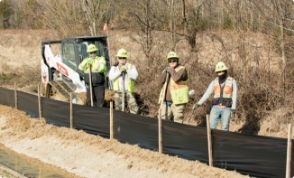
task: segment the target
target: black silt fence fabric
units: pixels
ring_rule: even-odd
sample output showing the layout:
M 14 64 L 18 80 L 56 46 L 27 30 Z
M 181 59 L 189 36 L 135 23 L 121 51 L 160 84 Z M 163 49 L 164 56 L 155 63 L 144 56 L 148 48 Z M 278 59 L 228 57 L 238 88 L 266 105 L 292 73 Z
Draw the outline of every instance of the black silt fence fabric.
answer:
M 206 129 L 205 127 L 198 127 L 187 125 L 177 123 L 169 121 L 163 120 L 163 152 L 167 154 L 177 156 L 185 159 L 192 160 L 196 160 L 200 161 L 204 163 L 208 163 L 208 149 Z
M 138 146 L 152 150 L 158 150 L 158 124 L 157 126 L 158 120 L 156 119 L 132 114 L 119 111 L 114 111 L 114 138 L 118 140 L 118 141 L 122 143 L 137 144 Z
M 27 93 L 21 91 L 17 91 L 17 109 L 24 111 L 30 115 L 30 116 L 34 118 L 38 118 L 39 116 L 38 96 Z
M 14 90 L 4 89 L 6 88 L 0 88 L 0 104 L 12 107 L 15 107 L 15 99 Z
M 219 130 L 212 130 L 212 137 L 213 159 L 213 166 L 229 170 L 235 170 L 241 173 L 246 174 L 253 175 L 259 177 L 274 178 L 281 177 L 285 177 L 286 167 L 287 139 L 280 138 L 276 138 L 247 134 L 243 134 L 223 131 Z M 294 168 L 292 165 L 292 171 Z M 293 155 L 292 158 L 293 161 Z
M 70 123 L 69 119 L 70 119 L 69 107 L 70 107 L 69 103 L 67 103 L 60 101 L 50 99 L 41 97 L 42 114 L 42 118 L 43 116 L 46 120 L 46 123 L 55 125 L 57 126 L 70 127 Z
M 74 103 L 73 108 L 73 127 L 78 130 L 82 130 L 88 133 L 103 136 L 101 137 L 109 138 L 110 136 L 110 113 L 108 108 L 101 108 L 84 106 L 80 105 L 75 105 Z
M 213 166 L 229 170 L 235 170 L 243 174 L 258 177 L 274 178 L 279 177 L 285 177 L 286 169 L 287 143 L 288 139 L 253 135 L 242 133 L 227 132 L 219 130 L 212 130 L 211 134 L 212 146 Z M 176 156 L 190 160 L 198 160 L 208 164 L 208 151 L 206 129 L 205 127 L 185 125 L 163 120 L 162 123 L 163 153 Z M 127 113 L 119 111 L 114 111 L 114 138 L 123 143 L 135 144 L 143 148 L 154 150 L 158 150 L 158 120 L 156 119 Z M 109 138 L 110 125 L 109 120 L 109 108 L 97 108 L 78 105 L 73 104 L 73 127 L 79 130 L 83 130 L 88 133 L 94 134 Z M 59 126 L 70 127 L 70 104 L 65 102 L 48 99 L 42 97 L 41 101 L 42 117 L 45 117 L 47 123 Z M 38 116 L 38 99 L 36 95 L 26 93 L 17 91 L 18 103 L 18 109 L 22 110 L 33 116 Z M 14 90 L 0 88 L 0 104 L 12 107 L 15 107 L 14 98 Z M 291 171 L 292 173 L 291 178 L 294 174 L 294 164 L 292 163 Z M 294 156 L 292 147 L 292 155 L 291 159 L 293 160 Z

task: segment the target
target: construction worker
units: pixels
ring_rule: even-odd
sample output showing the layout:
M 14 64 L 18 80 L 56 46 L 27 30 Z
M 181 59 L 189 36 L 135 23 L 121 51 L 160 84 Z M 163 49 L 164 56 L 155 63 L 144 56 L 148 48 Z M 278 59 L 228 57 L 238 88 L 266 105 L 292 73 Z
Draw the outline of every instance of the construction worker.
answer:
M 159 102 L 160 106 L 159 111 L 160 115 L 157 116 L 161 119 L 173 120 L 175 122 L 182 123 L 184 116 L 184 110 L 186 103 L 188 103 L 189 99 L 187 82 L 188 80 L 188 73 L 186 68 L 179 63 L 179 56 L 173 51 L 168 53 L 166 60 L 167 60 L 169 66 L 162 72 L 159 79 L 159 83 L 162 87 L 159 98 Z
M 104 57 L 102 56 L 100 57 L 97 55 L 98 49 L 95 44 L 89 44 L 87 48 L 87 52 L 89 55 L 89 57 L 84 59 L 79 65 L 78 68 L 84 79 L 86 84 L 87 92 L 87 104 L 90 105 L 91 101 L 90 82 L 90 78 L 89 74 L 91 71 L 91 79 L 92 81 L 91 86 L 92 84 L 93 104 L 96 100 L 96 105 L 97 107 L 101 107 L 104 105 L 105 89 L 104 85 L 105 81 L 105 75 L 107 70 L 106 61 Z
M 228 68 L 225 64 L 224 62 L 218 62 L 215 67 L 215 72 L 217 76 L 210 84 L 207 89 L 205 93 L 202 97 L 193 107 L 194 110 L 197 106 L 198 106 L 203 104 L 209 97 L 213 92 L 215 94 L 214 95 L 212 103 L 212 107 L 210 113 L 210 126 L 213 130 L 214 129 L 216 128 L 221 117 L 222 123 L 222 130 L 229 131 L 229 125 L 231 116 L 234 112 L 236 108 L 237 100 L 237 90 L 238 90 L 236 82 L 232 77 L 228 76 Z
M 128 52 L 124 49 L 119 49 L 116 56 L 118 60 L 116 64 L 112 66 L 109 72 L 109 80 L 112 81 L 113 89 L 115 93 L 114 96 L 115 109 L 118 110 L 123 110 L 126 100 L 130 113 L 137 114 L 138 114 L 139 109 L 135 98 L 133 94 L 135 85 L 135 81 L 138 77 L 138 73 L 136 67 L 132 64 L 128 62 Z

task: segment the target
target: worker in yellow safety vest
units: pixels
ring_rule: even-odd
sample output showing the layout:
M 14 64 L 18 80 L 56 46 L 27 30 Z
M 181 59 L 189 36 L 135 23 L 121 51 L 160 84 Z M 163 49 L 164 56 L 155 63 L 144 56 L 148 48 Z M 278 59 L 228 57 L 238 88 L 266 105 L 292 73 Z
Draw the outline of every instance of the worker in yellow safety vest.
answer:
M 109 72 L 109 80 L 112 81 L 113 89 L 115 93 L 114 96 L 115 109 L 117 110 L 121 110 L 125 111 L 124 108 L 126 102 L 130 113 L 137 114 L 138 114 L 139 110 L 136 100 L 133 93 L 134 93 L 135 87 L 135 81 L 138 77 L 138 73 L 136 67 L 132 64 L 128 62 L 128 53 L 125 49 L 122 49 L 118 50 L 117 55 L 118 62 L 112 66 Z
M 89 57 L 84 59 L 79 65 L 78 68 L 79 72 L 83 77 L 86 85 L 87 93 L 87 105 L 90 105 L 91 101 L 90 90 L 90 85 L 91 87 L 92 85 L 93 97 L 93 101 L 96 102 L 96 106 L 101 108 L 104 104 L 105 90 L 104 82 L 105 84 L 105 75 L 107 70 L 106 61 L 104 57 L 102 56 L 99 57 L 97 54 L 98 49 L 95 44 L 89 44 L 87 48 L 87 52 L 89 55 Z M 90 82 L 90 78 L 89 74 L 91 71 L 91 80 Z M 91 81 L 91 85 L 90 84 Z
M 168 54 L 166 59 L 168 63 L 168 67 L 164 69 L 159 78 L 159 83 L 162 87 L 159 98 L 159 102 L 160 106 L 159 111 L 160 115 L 157 116 L 161 119 L 172 120 L 175 122 L 183 123 L 185 105 L 189 102 L 189 96 L 188 91 L 189 89 L 187 85 L 188 77 L 188 73 L 186 67 L 185 67 L 179 63 L 179 57 L 175 52 L 171 51 Z

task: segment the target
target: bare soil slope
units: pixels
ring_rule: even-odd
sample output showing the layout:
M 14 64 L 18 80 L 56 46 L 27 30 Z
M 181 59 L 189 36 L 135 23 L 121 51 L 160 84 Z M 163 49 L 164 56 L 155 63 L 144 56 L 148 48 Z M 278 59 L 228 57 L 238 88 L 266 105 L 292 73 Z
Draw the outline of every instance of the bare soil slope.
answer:
M 76 175 L 70 175 L 73 177 L 85 177 L 89 178 L 106 177 L 156 177 L 161 178 L 180 177 L 208 177 L 225 178 L 232 177 L 236 178 L 247 177 L 233 171 L 228 171 L 221 169 L 209 167 L 197 161 L 190 161 L 157 153 L 153 151 L 142 149 L 137 146 L 133 146 L 102 138 L 98 136 L 90 135 L 82 131 L 77 131 L 72 129 L 64 128 L 46 124 L 44 119 L 32 119 L 23 112 L 12 108 L 0 105 L 0 143 L 17 152 L 42 161 L 47 164 L 53 165 L 65 170 Z

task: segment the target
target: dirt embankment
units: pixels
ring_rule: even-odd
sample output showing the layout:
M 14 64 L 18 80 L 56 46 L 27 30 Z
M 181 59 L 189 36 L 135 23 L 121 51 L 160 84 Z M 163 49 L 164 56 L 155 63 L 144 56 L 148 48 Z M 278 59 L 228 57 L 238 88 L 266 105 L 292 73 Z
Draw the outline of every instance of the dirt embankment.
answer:
M 162 154 L 127 144 L 122 144 L 114 140 L 109 140 L 80 131 L 46 124 L 43 119 L 32 119 L 23 112 L 4 106 L 0 106 L 0 111 L 1 115 L 0 120 L 0 143 L 17 152 L 36 159 L 40 160 L 44 163 L 59 167 L 78 177 L 96 178 L 100 177 L 149 177 L 168 178 L 172 177 L 176 178 L 189 177 L 206 177 L 225 178 L 232 177 L 236 178 L 247 177 L 233 171 L 227 171 L 222 169 L 210 167 L 197 161 L 190 161 Z

